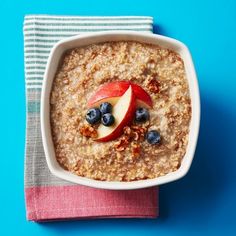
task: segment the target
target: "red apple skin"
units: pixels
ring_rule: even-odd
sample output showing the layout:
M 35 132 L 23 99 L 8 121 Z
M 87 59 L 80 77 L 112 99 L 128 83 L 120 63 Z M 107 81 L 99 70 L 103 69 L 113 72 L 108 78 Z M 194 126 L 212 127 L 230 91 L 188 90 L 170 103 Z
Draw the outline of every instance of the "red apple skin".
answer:
M 139 100 L 146 104 L 149 108 L 152 108 L 153 106 L 152 100 L 149 94 L 140 86 L 136 84 L 132 83 L 131 84 L 131 85 L 134 91 L 135 97 L 136 95 L 137 100 Z
M 139 100 L 146 104 L 148 108 L 152 108 L 153 106 L 152 100 L 149 94 L 141 87 L 140 86 L 129 81 L 117 81 L 113 82 L 110 82 L 103 85 L 99 87 L 99 88 L 95 93 L 88 101 L 87 106 L 89 107 L 98 106 L 104 101 L 109 98 L 113 98 L 114 96 L 114 102 L 117 97 L 118 97 L 122 96 L 129 87 L 131 85 L 137 100 Z
M 87 103 L 88 107 L 90 107 L 94 104 L 104 99 L 106 99 L 112 97 L 119 97 L 123 95 L 124 93 L 128 88 L 130 84 L 126 81 L 116 81 L 114 82 L 109 82 L 104 84 L 100 86 L 96 92 L 91 96 Z
M 114 129 L 114 131 L 107 136 L 101 138 L 95 139 L 96 141 L 101 142 L 105 142 L 113 140 L 119 137 L 123 132 L 123 128 L 131 123 L 133 119 L 135 113 L 136 107 L 136 97 L 134 93 L 133 88 L 132 90 L 131 97 L 128 110 L 127 111 L 123 119 L 119 125 Z
M 106 102 L 108 102 L 114 106 L 116 104 L 120 97 L 108 97 L 110 98 L 105 98 L 98 101 L 92 104 L 91 107 L 99 107 L 101 103 Z M 137 109 L 139 107 L 143 107 L 148 109 L 152 108 L 151 107 L 141 100 L 140 99 L 136 99 L 136 105 Z

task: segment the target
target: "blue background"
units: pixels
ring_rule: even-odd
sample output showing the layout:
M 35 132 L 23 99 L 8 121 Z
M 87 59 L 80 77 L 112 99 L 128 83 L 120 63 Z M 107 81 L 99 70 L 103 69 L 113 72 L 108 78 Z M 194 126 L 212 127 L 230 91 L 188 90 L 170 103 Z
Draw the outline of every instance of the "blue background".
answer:
M 213 1 L 202 0 L 194 1 L 173 1 L 169 0 L 157 1 L 137 1 L 132 2 L 127 0 L 111 1 L 45 0 L 0 0 L 0 17 L 1 33 L 0 42 L 1 90 L 0 94 L 1 110 L 0 122 L 1 126 L 1 166 L 0 173 L 1 177 L 0 210 L 0 235 L 93 235 L 120 235 L 129 234 L 156 235 L 223 235 L 236 235 L 236 220 L 235 216 L 236 208 L 236 154 L 235 150 L 236 144 L 236 50 L 236 1 L 231 0 Z M 197 149 L 194 161 L 190 171 L 186 177 L 179 181 L 162 186 L 160 190 L 160 218 L 155 220 L 139 219 L 88 220 L 68 222 L 40 223 L 26 222 L 24 201 L 23 182 L 24 144 L 25 128 L 25 97 L 23 61 L 23 42 L 22 27 L 24 15 L 31 13 L 89 15 L 149 15 L 155 18 L 155 32 L 179 39 L 188 45 L 192 53 L 198 75 L 201 93 L 202 113 L 200 135 Z

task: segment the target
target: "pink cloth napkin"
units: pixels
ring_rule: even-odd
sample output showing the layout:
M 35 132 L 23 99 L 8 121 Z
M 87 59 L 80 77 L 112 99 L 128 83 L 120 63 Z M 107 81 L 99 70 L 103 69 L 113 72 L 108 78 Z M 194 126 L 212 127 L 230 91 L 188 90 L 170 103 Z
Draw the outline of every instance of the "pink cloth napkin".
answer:
M 157 188 L 151 188 L 138 190 L 122 191 L 103 190 L 82 186 L 74 185 L 72 186 L 55 186 L 35 187 L 27 188 L 26 191 L 27 213 L 28 220 L 41 221 L 48 220 L 82 218 L 153 218 L 157 217 L 158 208 L 157 207 Z
M 25 66 L 25 77 L 27 100 L 27 126 L 26 145 L 25 168 L 25 191 L 27 220 L 38 221 L 81 218 L 128 218 L 132 217 L 139 218 L 153 218 L 158 216 L 158 188 L 153 188 L 125 191 L 116 191 L 97 189 L 73 184 L 62 180 L 52 175 L 49 171 L 46 162 L 42 142 L 40 127 L 40 100 L 42 83 L 44 71 L 48 55 L 52 46 L 59 40 L 73 35 L 85 32 L 92 32 L 100 30 L 120 30 L 124 29 L 137 30 L 145 32 L 151 32 L 153 19 L 150 17 L 91 17 L 31 15 L 25 17 L 24 26 Z

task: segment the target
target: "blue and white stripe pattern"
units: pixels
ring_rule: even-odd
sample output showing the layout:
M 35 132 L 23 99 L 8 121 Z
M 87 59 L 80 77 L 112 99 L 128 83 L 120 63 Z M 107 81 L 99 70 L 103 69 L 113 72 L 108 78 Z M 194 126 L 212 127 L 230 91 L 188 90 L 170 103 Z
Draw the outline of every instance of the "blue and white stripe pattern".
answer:
M 26 15 L 24 23 L 24 42 L 25 64 L 25 71 L 26 85 L 27 89 L 41 89 L 44 72 L 48 56 L 53 45 L 58 41 L 67 37 L 72 36 L 77 34 L 93 32 L 115 30 L 128 30 L 146 32 L 152 32 L 153 24 L 153 17 L 137 16 L 126 16 L 104 17 L 90 17 L 68 16 L 31 15 Z

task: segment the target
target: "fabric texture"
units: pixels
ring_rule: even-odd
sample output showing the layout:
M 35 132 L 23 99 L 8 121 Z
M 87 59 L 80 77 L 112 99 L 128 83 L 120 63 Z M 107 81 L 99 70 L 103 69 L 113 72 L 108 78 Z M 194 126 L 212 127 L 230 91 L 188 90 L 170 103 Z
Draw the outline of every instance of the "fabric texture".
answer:
M 26 99 L 27 101 L 27 122 L 26 139 L 25 162 L 25 192 L 27 219 L 35 221 L 57 220 L 75 218 L 95 218 L 118 217 L 122 218 L 131 217 L 135 217 L 139 218 L 146 217 L 153 218 L 158 216 L 158 188 L 150 188 L 138 190 L 122 191 L 116 191 L 96 189 L 78 185 L 59 179 L 51 174 L 47 166 L 43 148 L 40 127 L 40 100 L 41 90 L 44 72 L 48 56 L 51 48 L 58 41 L 67 37 L 82 33 L 112 30 L 132 30 L 152 33 L 153 21 L 152 17 L 138 16 L 106 17 L 89 17 L 67 16 L 33 15 L 26 15 L 24 22 L 24 46 L 25 68 Z

